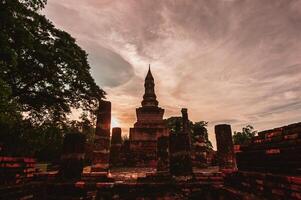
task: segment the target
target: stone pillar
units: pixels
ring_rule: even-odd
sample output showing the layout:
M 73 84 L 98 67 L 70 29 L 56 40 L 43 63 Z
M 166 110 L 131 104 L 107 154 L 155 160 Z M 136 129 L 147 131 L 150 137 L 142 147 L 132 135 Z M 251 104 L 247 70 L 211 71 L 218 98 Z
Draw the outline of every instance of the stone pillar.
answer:
M 183 130 L 178 134 L 171 134 L 170 137 L 170 171 L 172 175 L 179 176 L 188 176 L 192 174 L 192 168 L 191 151 L 190 136 L 189 125 L 189 121 L 187 111 L 187 109 L 182 109 L 182 116 Z
M 112 135 L 111 144 L 121 144 L 122 140 L 121 133 L 122 135 L 122 131 L 120 127 L 114 127 L 112 130 Z
M 63 144 L 63 151 L 61 157 L 61 163 L 59 173 L 61 177 L 72 179 L 73 178 L 80 178 L 83 170 L 85 153 L 85 141 L 86 139 L 84 135 L 80 133 L 75 133 L 71 134 L 67 134 L 64 139 Z
M 202 167 L 206 167 L 208 166 L 207 155 L 208 148 L 206 143 L 207 139 L 204 134 L 204 132 L 200 129 L 196 129 L 194 130 L 195 136 L 195 140 L 196 140 L 193 146 L 193 151 L 192 149 L 193 155 L 193 165 L 195 166 Z
M 217 147 L 217 157 L 219 165 L 221 169 L 235 169 L 236 167 L 236 162 L 233 145 L 232 136 L 231 126 L 227 124 L 221 124 L 215 126 L 215 130 Z
M 187 108 L 182 108 L 181 112 L 182 114 L 183 131 L 182 133 L 188 136 L 188 140 L 189 144 L 188 148 L 190 148 L 187 150 L 191 151 L 191 141 L 190 126 L 188 117 L 188 113 Z
M 130 142 L 129 140 L 125 140 L 122 145 L 121 148 L 120 158 L 121 162 L 121 166 L 127 167 L 131 167 L 135 165 L 134 164 L 132 160 L 132 154 L 130 150 Z
M 107 172 L 107 171 L 109 167 L 109 159 L 110 141 L 110 137 L 111 115 L 111 102 L 107 101 L 100 101 L 97 117 L 95 136 L 93 158 L 91 170 L 93 172 Z
M 184 134 L 188 134 L 189 130 L 188 131 L 189 124 L 188 113 L 187 108 L 182 108 L 181 111 L 182 115 L 183 131 Z
M 121 164 L 121 157 L 120 157 L 122 141 L 121 135 L 122 131 L 121 128 L 117 127 L 114 127 L 112 130 L 111 146 L 110 149 L 110 167 L 120 166 Z
M 158 138 L 157 143 L 157 173 L 169 173 L 169 132 L 168 135 L 165 135 Z

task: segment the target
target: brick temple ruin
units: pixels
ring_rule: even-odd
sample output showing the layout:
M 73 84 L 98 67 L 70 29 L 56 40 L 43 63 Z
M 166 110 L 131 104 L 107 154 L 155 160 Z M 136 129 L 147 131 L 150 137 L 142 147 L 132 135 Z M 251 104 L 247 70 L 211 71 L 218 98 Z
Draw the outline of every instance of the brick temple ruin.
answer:
M 135 123 L 133 128 L 130 128 L 129 136 L 130 144 L 130 151 L 133 161 L 133 166 L 142 166 L 155 167 L 157 164 L 157 144 L 158 138 L 170 135 L 169 134 L 169 131 L 163 120 L 164 110 L 158 106 L 158 102 L 156 98 L 155 89 L 155 85 L 153 77 L 149 66 L 148 72 L 146 76 L 144 85 L 145 91 L 141 105 L 143 106 L 136 109 L 137 122 Z
M 92 163 L 93 162 L 91 169 L 94 172 L 107 172 L 107 171 L 109 167 L 109 157 L 110 139 L 111 117 L 111 102 L 105 101 L 100 101 L 99 108 L 97 115 L 97 119 L 96 126 L 94 144 L 93 159 Z
M 234 146 L 232 140 L 232 132 L 230 124 L 218 124 L 214 127 L 217 144 L 217 150 L 214 155 L 205 148 L 205 140 L 203 135 L 199 134 L 196 140 L 196 146 L 192 146 L 189 125 L 188 109 L 181 109 L 182 118 L 177 126 L 181 127 L 179 133 L 173 134 L 166 126 L 163 119 L 164 110 L 158 106 L 154 89 L 154 79 L 149 68 L 145 81 L 145 92 L 142 103 L 142 107 L 136 109 L 137 121 L 130 130 L 130 141 L 122 141 L 122 133 L 120 128 L 114 127 L 111 135 L 111 102 L 101 100 L 98 112 L 92 163 L 89 170 L 84 170 L 85 148 L 85 137 L 79 133 L 75 133 L 66 135 L 60 165 L 57 171 L 39 172 L 35 170 L 35 159 L 0 156 L 0 199 L 193 199 L 216 200 L 275 200 L 301 200 L 301 122 L 260 132 L 254 137 L 248 145 Z M 216 162 L 208 162 L 210 157 L 215 157 Z

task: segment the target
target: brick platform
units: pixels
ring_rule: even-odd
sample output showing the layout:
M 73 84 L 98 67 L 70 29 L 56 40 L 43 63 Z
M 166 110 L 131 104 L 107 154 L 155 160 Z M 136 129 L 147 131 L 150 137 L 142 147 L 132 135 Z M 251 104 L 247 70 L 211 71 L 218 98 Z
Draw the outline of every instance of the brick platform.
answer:
M 225 185 L 236 189 L 242 191 L 255 194 L 264 198 L 271 199 L 282 199 L 284 200 L 289 199 L 293 200 L 301 199 L 301 176 L 292 176 L 276 175 L 268 173 L 252 172 L 248 172 L 241 171 L 234 173 L 227 176 L 225 181 Z
M 301 175 L 301 123 L 297 123 L 286 126 L 265 131 L 259 132 L 258 136 L 254 137 L 250 145 L 246 146 L 240 148 L 240 152 L 236 153 L 238 169 L 248 171 L 253 171 L 270 172 L 280 174 L 297 174 Z
M 23 157 L 0 157 L 0 184 L 18 184 L 23 183 L 32 179 L 35 171 L 34 164 L 35 166 L 35 159 L 31 158 Z

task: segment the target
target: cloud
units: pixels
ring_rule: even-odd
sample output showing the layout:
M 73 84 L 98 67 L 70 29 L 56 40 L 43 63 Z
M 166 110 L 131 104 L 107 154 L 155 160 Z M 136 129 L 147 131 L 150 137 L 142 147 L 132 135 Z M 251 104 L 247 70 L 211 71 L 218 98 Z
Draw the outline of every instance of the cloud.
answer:
M 301 77 L 301 38 L 301 3 L 297 0 L 186 0 L 175 1 L 143 0 L 139 1 L 131 0 L 124 1 L 94 0 L 81 1 L 67 0 L 63 1 L 53 0 L 48 2 L 44 12 L 57 26 L 71 33 L 88 52 L 94 78 L 108 93 L 108 97 L 113 103 L 113 113 L 120 122 L 125 131 L 135 122 L 135 108 L 139 106 L 143 95 L 143 82 L 147 69 L 148 63 L 152 63 L 152 69 L 156 84 L 156 91 L 160 106 L 166 109 L 165 117 L 179 115 L 181 107 L 187 107 L 192 121 L 209 120 L 210 139 L 214 140 L 213 127 L 218 123 L 229 123 L 233 125 L 233 130 L 240 130 L 243 125 L 250 124 L 260 130 L 300 121 L 301 97 L 300 83 Z
M 88 58 L 91 66 L 93 66 L 92 71 L 92 75 L 93 73 L 95 79 L 98 84 L 104 87 L 115 87 L 124 84 L 130 80 L 135 74 L 133 68 L 131 64 L 114 51 L 107 49 L 103 47 L 99 44 L 93 42 L 86 44 L 88 52 L 91 52 Z
M 88 60 L 90 64 L 92 69 L 92 73 L 96 81 L 96 83 L 103 87 L 116 87 L 126 83 L 135 75 L 135 73 L 132 65 L 118 53 L 111 48 L 103 42 L 103 40 L 98 40 L 98 32 L 91 30 L 91 27 L 96 27 L 94 23 L 96 23 L 93 17 L 88 21 L 83 11 L 89 11 L 89 7 L 84 8 L 84 5 L 79 4 L 77 5 L 82 6 L 83 10 L 78 9 L 78 7 L 72 7 L 75 5 L 67 2 L 57 1 L 50 1 L 44 14 L 51 16 L 50 19 L 52 19 L 58 27 L 71 33 L 73 37 L 75 37 L 80 45 L 87 51 L 88 55 Z

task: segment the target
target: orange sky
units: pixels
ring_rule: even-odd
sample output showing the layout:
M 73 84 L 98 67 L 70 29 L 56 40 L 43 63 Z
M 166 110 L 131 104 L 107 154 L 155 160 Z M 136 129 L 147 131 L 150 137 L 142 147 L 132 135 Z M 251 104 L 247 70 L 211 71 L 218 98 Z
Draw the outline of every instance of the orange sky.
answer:
M 256 129 L 261 130 L 300 121 L 301 117 L 301 37 L 301 1 L 293 0 L 194 0 L 165 1 L 153 0 L 128 1 L 102 0 L 49 0 L 46 8 L 43 12 L 56 26 L 70 33 L 87 52 L 92 74 L 98 84 L 108 93 L 107 97 L 112 103 L 114 124 L 116 120 L 126 134 L 135 121 L 135 108 L 140 106 L 143 93 L 143 80 L 150 62 L 156 85 L 156 91 L 160 106 L 165 109 L 165 117 L 180 115 L 181 107 L 187 107 L 191 121 L 209 120 L 209 128 L 210 138 L 214 144 L 213 126 L 219 123 L 230 123 L 234 130 L 240 130 L 243 125 L 252 124 Z

